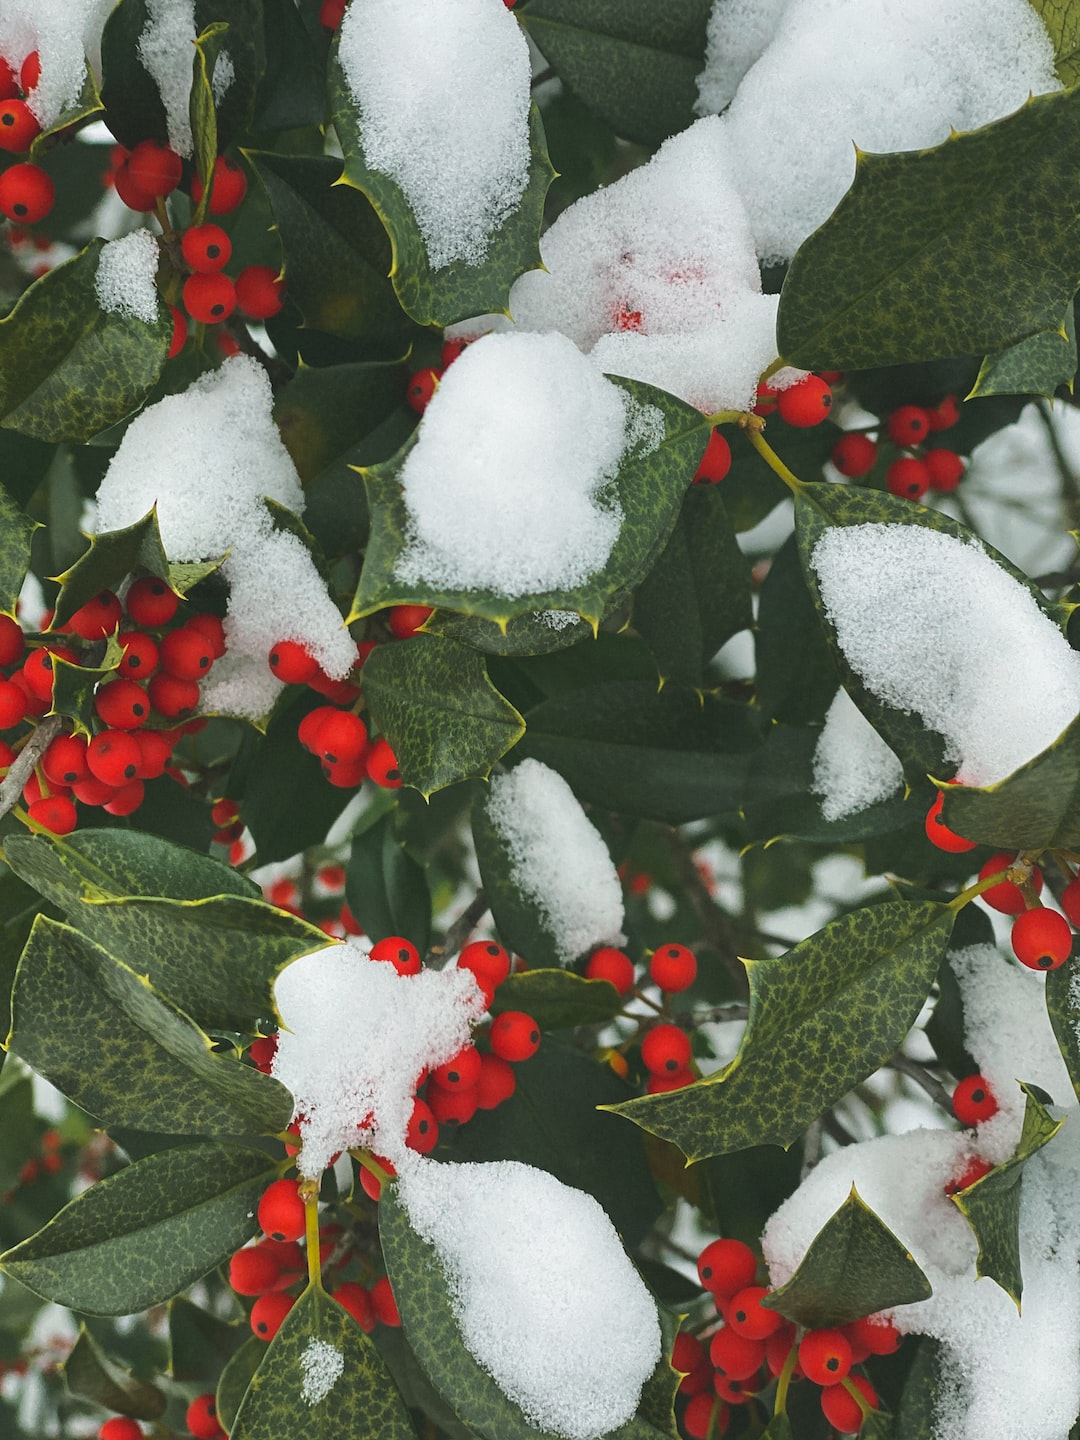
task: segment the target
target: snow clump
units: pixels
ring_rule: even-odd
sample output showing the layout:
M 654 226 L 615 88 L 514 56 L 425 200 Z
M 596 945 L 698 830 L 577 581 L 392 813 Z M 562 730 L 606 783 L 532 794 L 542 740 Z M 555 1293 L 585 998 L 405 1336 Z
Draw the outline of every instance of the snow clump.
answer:
M 149 325 L 155 324 L 158 316 L 160 301 L 155 281 L 159 258 L 158 242 L 148 229 L 140 228 L 123 237 L 106 243 L 100 253 L 95 280 L 95 289 L 99 303 L 104 311 L 140 320 Z
M 812 789 L 821 798 L 820 809 L 825 820 L 831 822 L 850 816 L 877 802 L 885 800 L 903 784 L 903 770 L 899 759 L 858 708 L 846 690 L 841 686 L 829 709 L 814 753 Z
M 0 53 L 17 74 L 27 56 L 36 49 L 40 62 L 40 75 L 36 85 L 26 98 L 28 106 L 44 130 L 52 126 L 64 112 L 77 106 L 87 75 L 87 63 L 99 77 L 101 32 L 116 0 L 4 0 L 0 7 Z

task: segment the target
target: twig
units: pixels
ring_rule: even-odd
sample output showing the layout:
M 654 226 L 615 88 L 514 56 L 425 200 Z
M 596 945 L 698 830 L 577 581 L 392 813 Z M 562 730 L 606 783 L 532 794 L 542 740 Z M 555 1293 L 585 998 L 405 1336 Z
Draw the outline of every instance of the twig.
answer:
M 803 1157 L 800 1175 L 800 1185 L 822 1158 L 823 1123 L 820 1118 L 811 1123 L 804 1136 L 803 1147 Z
M 50 743 L 62 730 L 64 718 L 59 715 L 52 715 L 40 722 L 22 750 L 11 765 L 5 778 L 0 784 L 0 818 L 9 813 L 18 802 L 25 784 Z
M 953 1118 L 954 1112 L 951 1097 L 946 1088 L 923 1066 L 906 1055 L 901 1051 L 897 1051 L 888 1062 L 888 1067 L 908 1077 L 921 1087 L 937 1107 Z
M 489 908 L 484 889 L 480 888 L 470 903 L 449 929 L 441 945 L 432 946 L 426 958 L 425 964 L 430 967 L 441 968 L 449 958 L 458 952 L 465 940 Z
M 748 988 L 746 972 L 739 960 L 735 937 L 727 917 L 713 900 L 695 864 L 692 854 L 678 831 L 670 827 L 661 827 L 661 833 L 678 869 L 680 880 L 702 926 L 704 938 L 710 947 L 718 953 L 740 992 L 746 995 Z

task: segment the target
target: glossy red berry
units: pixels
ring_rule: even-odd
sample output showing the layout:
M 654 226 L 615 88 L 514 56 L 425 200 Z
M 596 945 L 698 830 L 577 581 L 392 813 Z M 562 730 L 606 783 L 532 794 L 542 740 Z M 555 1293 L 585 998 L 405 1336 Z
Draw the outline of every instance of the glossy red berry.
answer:
M 82 781 L 90 774 L 86 760 L 87 740 L 82 736 L 60 734 L 50 744 L 42 757 L 42 768 L 50 784 L 69 786 Z
M 183 166 L 181 157 L 167 145 L 152 139 L 141 141 L 133 147 L 126 163 L 129 176 L 133 184 L 138 190 L 155 197 L 163 197 L 171 193 L 180 182 Z
M 1011 881 L 1003 880 L 982 893 L 980 898 L 992 908 L 1003 914 L 1018 915 L 1026 909 L 1026 901 L 1021 887 Z M 1008 870 L 1016 863 L 1016 852 L 996 852 L 979 870 L 979 880 L 986 879 L 995 874 Z M 1042 873 L 1037 867 L 1032 867 L 1031 882 L 1036 895 L 1040 894 L 1044 883 Z
M 207 638 L 199 629 L 185 625 L 168 633 L 161 641 L 159 647 L 159 663 L 162 670 L 173 676 L 187 680 L 199 680 L 208 674 L 214 662 L 213 650 Z
M 960 1080 L 954 1090 L 952 1100 L 954 1113 L 961 1125 L 972 1126 L 989 1119 L 998 1112 L 998 1103 L 988 1083 L 982 1075 L 974 1074 Z
M 337 1301 L 365 1332 L 370 1333 L 374 1328 L 376 1321 L 370 1294 L 365 1287 L 356 1282 L 343 1282 L 333 1293 L 332 1298 Z M 370 1173 L 364 1170 L 362 1174 Z
M 145 681 L 157 670 L 159 661 L 158 646 L 150 636 L 141 630 L 133 630 L 119 634 L 118 639 L 123 649 L 123 656 L 117 668 L 120 675 L 130 679 Z
M 698 1393 L 689 1400 L 683 1413 L 682 1426 L 691 1440 L 706 1440 L 723 1435 L 727 1427 L 728 1407 L 717 1395 L 709 1393 Z
M 218 216 L 231 213 L 242 203 L 247 191 L 247 179 L 242 167 L 231 159 L 219 155 L 216 159 L 210 185 L 209 213 Z M 202 202 L 204 188 L 202 181 L 197 174 L 192 181 L 192 198 L 197 205 Z
M 870 1381 L 859 1375 L 855 1375 L 843 1382 L 825 1387 L 821 1393 L 821 1407 L 826 1420 L 843 1434 L 853 1434 L 858 1432 L 863 1423 L 863 1410 L 858 1401 L 846 1388 L 846 1384 L 854 1385 L 871 1408 L 878 1408 L 878 1397 Z
M 775 388 L 766 382 L 760 382 L 757 387 L 756 394 L 756 402 L 752 410 L 755 415 L 766 416 L 776 411 L 777 406 L 776 402 L 777 392 Z
M 204 273 L 213 273 L 224 268 L 232 255 L 232 244 L 226 232 L 219 225 L 210 222 L 192 227 L 185 231 L 181 239 L 181 248 L 184 260 L 193 271 Z
M 250 1322 L 253 1333 L 260 1339 L 268 1342 L 274 1338 L 295 1303 L 295 1298 L 280 1291 L 273 1291 L 256 1299 L 250 1313 Z
M 705 1348 L 697 1337 L 685 1331 L 680 1331 L 674 1341 L 671 1358 L 671 1368 L 683 1376 L 678 1388 L 681 1393 L 689 1395 L 699 1393 L 712 1385 L 712 1368 Z
M 730 1327 L 748 1338 L 764 1340 L 784 1323 L 784 1317 L 777 1311 L 764 1307 L 762 1301 L 771 1293 L 767 1287 L 750 1285 L 735 1293 L 725 1307 L 725 1317 Z
M 0 614 L 0 666 L 7 666 L 13 664 L 21 658 L 25 649 L 25 642 L 22 630 L 18 622 L 11 615 Z
M 1075 927 L 1080 926 L 1080 876 L 1072 879 L 1065 887 L 1060 898 L 1062 908 L 1071 924 Z
M 892 1321 L 881 1315 L 872 1315 L 858 1319 L 844 1328 L 847 1335 L 852 1344 L 866 1350 L 868 1353 L 882 1356 L 892 1354 L 899 1348 L 902 1337 Z
M 389 936 L 381 939 L 372 946 L 369 956 L 371 960 L 391 963 L 400 975 L 414 975 L 420 973 L 423 964 L 418 950 L 407 938 L 400 936 Z
M 40 79 L 41 67 L 39 51 L 35 49 L 29 52 L 21 63 L 19 74 L 19 87 L 24 95 L 31 93 L 36 87 Z
M 54 794 L 40 798 L 29 804 L 27 812 L 31 821 L 56 835 L 66 835 L 75 829 L 77 822 L 77 814 L 75 806 L 71 799 L 62 794 Z
M 827 419 L 832 403 L 832 393 L 828 384 L 818 376 L 811 374 L 782 390 L 777 394 L 777 406 L 780 417 L 784 422 L 798 428 L 808 428 L 816 425 Z
M 175 358 L 183 349 L 186 343 L 188 332 L 187 318 L 178 307 L 170 305 L 169 309 L 172 317 L 173 328 L 170 342 L 167 353 L 167 359 Z
M 1035 970 L 1053 970 L 1067 961 L 1072 951 L 1073 933 L 1068 921 L 1058 911 L 1039 906 L 1022 912 L 1014 921 L 1011 933 L 1011 942 L 1014 953 L 1022 965 Z
M 128 732 L 117 729 L 106 729 L 95 734 L 89 742 L 86 751 L 86 763 L 93 777 L 114 788 L 123 785 L 137 777 L 141 756 L 137 742 Z
M 434 611 L 434 607 L 419 605 L 400 605 L 391 607 L 387 613 L 387 624 L 393 635 L 399 639 L 408 638 L 415 634 Z
M 918 445 L 924 440 L 930 429 L 929 418 L 924 408 L 913 405 L 903 405 L 891 413 L 886 424 L 886 430 L 891 440 L 898 446 L 907 447 Z
M 927 813 L 925 824 L 925 830 L 927 837 L 935 847 L 947 853 L 965 853 L 977 847 L 975 842 L 967 840 L 948 827 L 943 818 L 942 813 L 945 796 L 944 792 L 939 792 Z
M 778 1378 L 785 1368 L 791 1351 L 796 1345 L 796 1328 L 794 1324 L 785 1323 L 770 1335 L 765 1341 L 766 1363 L 769 1371 L 773 1376 Z M 804 1378 L 800 1364 L 796 1358 L 791 1374 L 793 1379 Z
M 291 1178 L 281 1178 L 271 1183 L 260 1198 L 257 1210 L 258 1223 L 266 1235 L 278 1241 L 297 1241 L 305 1234 L 306 1222 L 306 1208 L 299 1194 L 299 1181 Z
M 150 700 L 144 687 L 132 679 L 120 677 L 99 686 L 94 698 L 95 711 L 106 725 L 119 730 L 134 730 L 144 725 L 150 716 Z
M 807 1332 L 799 1344 L 799 1362 L 806 1377 L 816 1384 L 825 1386 L 839 1383 L 850 1371 L 852 1363 L 852 1352 L 850 1342 L 839 1329 L 819 1329 Z
M 405 1140 L 406 1146 L 416 1152 L 422 1154 L 429 1154 L 438 1143 L 438 1124 L 436 1118 L 429 1105 L 419 1097 L 415 1097 L 413 1107 L 406 1129 Z
M 956 489 L 964 473 L 964 460 L 954 451 L 942 448 L 936 448 L 924 451 L 923 460 L 929 473 L 931 488 L 939 492 L 950 492 Z
M 696 1078 L 693 1072 L 687 1066 L 674 1071 L 658 1073 L 650 1072 L 647 1077 L 646 1092 L 650 1094 L 656 1094 L 665 1093 L 684 1088 L 694 1083 Z
M 137 625 L 155 629 L 169 623 L 175 615 L 180 603 L 179 598 L 164 580 L 156 576 L 144 576 L 132 583 L 125 598 L 125 607 L 129 616 Z
M 113 177 L 116 194 L 129 209 L 141 213 L 153 211 L 156 205 L 156 196 L 140 188 L 132 179 L 126 159 L 116 170 Z
M 466 1046 L 449 1060 L 438 1066 L 432 1072 L 432 1079 L 442 1087 L 450 1089 L 470 1089 L 478 1083 L 481 1071 L 481 1055 L 472 1044 Z
M 642 1061 L 648 1071 L 657 1075 L 672 1075 L 687 1068 L 691 1057 L 691 1046 L 688 1034 L 677 1025 L 662 1023 L 652 1027 L 643 1038 L 641 1049 Z
M 321 27 L 331 33 L 337 30 L 341 23 L 348 0 L 322 0 L 319 12 L 319 22 Z
M 926 411 L 930 432 L 936 432 L 950 428 L 958 422 L 960 417 L 960 404 L 958 398 L 954 395 L 948 395 L 935 407 L 931 407 Z
M 747 1380 L 757 1372 L 765 1358 L 765 1344 L 763 1339 L 751 1339 L 727 1326 L 713 1335 L 709 1348 L 709 1358 L 715 1370 L 729 1380 L 736 1381 Z
M 973 1185 L 990 1171 L 994 1167 L 987 1161 L 978 1156 L 968 1159 L 958 1172 L 951 1176 L 944 1186 L 944 1194 L 949 1195 L 957 1193 Z
M 189 1404 L 186 1411 L 185 1422 L 189 1433 L 198 1440 L 216 1440 L 225 1434 L 217 1414 L 215 1395 L 208 1392 L 195 1397 Z
M 0 99 L 8 99 L 17 96 L 20 90 L 18 75 L 6 59 L 0 56 Z
M 20 724 L 27 713 L 27 697 L 21 688 L 9 680 L 0 678 L 0 730 L 8 730 Z
M 268 661 L 271 671 L 283 682 L 289 684 L 305 684 L 314 676 L 318 669 L 318 664 L 306 648 L 298 642 L 291 640 L 281 640 L 274 645 L 269 654 Z
M 534 1055 L 539 1047 L 541 1036 L 539 1027 L 533 1017 L 522 1011 L 508 1010 L 497 1016 L 492 1023 L 489 1037 L 492 1051 L 506 1061 L 516 1063 L 524 1061 Z
M 875 442 L 867 435 L 855 432 L 850 432 L 843 435 L 837 442 L 831 454 L 832 463 L 842 475 L 852 478 L 858 478 L 870 473 L 877 460 L 878 448 Z
M 109 814 L 116 816 L 126 816 L 138 809 L 143 802 L 145 793 L 142 779 L 136 778 L 116 789 L 111 797 L 106 800 L 102 808 Z
M 72 650 L 63 646 L 50 644 L 48 648 L 42 648 L 34 651 L 26 660 L 20 672 L 30 694 L 51 704 L 55 677 L 54 664 L 58 658 L 73 664 L 78 664 L 78 658 Z
M 115 1416 L 104 1422 L 97 1433 L 100 1440 L 142 1440 L 143 1434 L 141 1427 L 135 1420 L 125 1416 Z
M 447 1089 L 431 1080 L 427 1088 L 427 1101 L 439 1125 L 467 1123 L 479 1109 L 477 1087 L 472 1087 L 465 1089 Z
M 318 728 L 315 743 L 315 752 L 320 759 L 331 765 L 352 764 L 362 759 L 368 740 L 367 728 L 358 716 L 349 711 L 335 710 L 331 715 L 327 716 Z
M 313 754 L 317 753 L 318 735 L 323 724 L 331 717 L 340 713 L 335 705 L 323 705 L 316 707 L 307 713 L 299 723 L 297 737 L 303 747 Z
M 631 959 L 622 951 L 613 947 L 602 947 L 591 954 L 585 966 L 584 973 L 586 978 L 592 980 L 607 980 L 622 997 L 633 991 L 635 980 L 635 968 Z
M 681 993 L 692 986 L 697 976 L 697 961 L 692 951 L 682 944 L 666 944 L 654 951 L 649 963 L 650 978 L 666 993 Z
M 693 483 L 700 485 L 710 485 L 720 483 L 730 471 L 732 460 L 729 442 L 718 427 L 712 430 L 700 463 L 693 478 Z
M 72 614 L 65 627 L 73 633 L 87 640 L 98 640 L 114 633 L 121 622 L 123 611 L 119 600 L 112 591 L 103 590 Z
M 437 390 L 442 371 L 428 368 L 413 373 L 409 378 L 406 393 L 407 404 L 416 412 L 422 414 Z
M 0 174 L 0 212 L 8 219 L 19 224 L 32 225 L 44 219 L 52 210 L 55 198 L 55 187 L 49 175 L 40 167 L 30 162 L 22 162 L 11 166 Z
M 397 1327 L 401 1325 L 401 1319 L 388 1277 L 383 1276 L 373 1284 L 370 1291 L 371 1302 L 377 1321 L 388 1326 Z
M 369 748 L 365 757 L 365 766 L 368 777 L 377 785 L 383 788 L 399 788 L 402 783 L 401 773 L 396 755 L 385 737 L 380 737 Z
M 166 719 L 183 719 L 193 714 L 199 702 L 200 690 L 198 682 L 159 671 L 149 678 L 147 690 L 153 707 Z
M 492 993 L 510 975 L 511 963 L 509 954 L 503 947 L 493 940 L 473 941 L 464 947 L 457 960 L 457 967 L 472 971 L 483 987 Z
M 188 313 L 195 321 L 208 324 L 217 324 L 228 318 L 236 308 L 237 298 L 233 281 L 221 272 L 195 273 L 185 280 L 182 291 L 183 303 Z
M 901 456 L 889 465 L 886 472 L 886 483 L 888 491 L 895 496 L 917 502 L 923 498 L 930 487 L 930 476 L 926 466 L 922 461 L 910 456 Z
M 243 269 L 237 277 L 235 284 L 237 303 L 241 311 L 251 319 L 265 320 L 279 313 L 283 307 L 286 293 L 286 286 L 278 271 L 269 266 L 251 265 Z
M 185 623 L 186 629 L 196 631 L 204 637 L 209 644 L 212 656 L 216 659 L 222 657 L 227 651 L 223 620 L 215 614 L 197 611 L 189 616 Z
M 701 1285 L 719 1299 L 727 1300 L 737 1292 L 753 1284 L 756 1276 L 757 1262 L 752 1250 L 742 1242 L 734 1239 L 721 1238 L 712 1242 L 703 1249 L 698 1258 L 697 1267 Z
M 0 103 L 0 150 L 12 153 L 25 153 L 42 129 L 39 122 L 23 99 L 9 99 Z
M 263 1245 L 253 1245 L 235 1252 L 229 1263 L 229 1284 L 236 1293 L 247 1296 L 261 1295 L 270 1292 L 275 1286 L 281 1274 L 281 1265 L 277 1254 L 271 1249 Z
M 512 1065 L 494 1053 L 485 1052 L 481 1054 L 481 1068 L 475 1091 L 477 1109 L 486 1110 L 494 1109 L 512 1097 L 516 1088 L 516 1079 Z

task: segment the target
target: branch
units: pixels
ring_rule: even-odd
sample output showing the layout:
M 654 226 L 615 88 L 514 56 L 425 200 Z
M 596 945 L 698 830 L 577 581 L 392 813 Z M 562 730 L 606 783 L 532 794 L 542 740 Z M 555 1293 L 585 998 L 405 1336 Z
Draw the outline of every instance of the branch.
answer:
M 921 1087 L 937 1107 L 954 1119 L 952 1099 L 947 1089 L 923 1066 L 906 1055 L 901 1051 L 897 1051 L 888 1062 L 888 1067 L 908 1077 Z
M 0 818 L 9 813 L 19 801 L 24 787 L 48 746 L 63 728 L 63 716 L 52 715 L 40 722 L 10 767 L 5 778 L 0 784 Z
M 449 958 L 458 952 L 469 935 L 489 908 L 484 890 L 480 888 L 470 903 L 449 929 L 441 945 L 432 946 L 425 960 L 426 965 L 441 968 Z

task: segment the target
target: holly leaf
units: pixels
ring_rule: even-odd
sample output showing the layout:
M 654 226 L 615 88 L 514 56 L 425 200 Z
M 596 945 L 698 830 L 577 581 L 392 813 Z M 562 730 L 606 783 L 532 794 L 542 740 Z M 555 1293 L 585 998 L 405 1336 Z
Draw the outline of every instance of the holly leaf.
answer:
M 40 524 L 29 517 L 0 485 L 0 612 L 13 616 L 25 576 L 29 567 L 32 537 Z
M 1073 956 L 1056 969 L 1046 974 L 1044 994 L 1049 1019 L 1076 1095 L 1080 1099 L 1080 957 Z
M 1031 1086 L 1020 1082 L 1026 1101 L 1022 1132 L 1015 1154 L 970 1186 L 952 1196 L 953 1202 L 966 1218 L 979 1244 L 976 1268 L 978 1277 L 989 1276 L 1011 1297 L 1020 1312 L 1023 1286 L 1020 1251 L 1020 1219 L 1021 1183 L 1025 1162 L 1054 1137 L 1064 1122 L 1051 1117 Z
M 694 122 L 698 77 L 704 67 L 709 0 L 673 0 L 661 7 L 639 0 L 530 0 L 516 11 L 527 33 L 568 88 L 624 138 L 653 146 Z
M 74 1397 L 84 1399 L 118 1413 L 148 1421 L 158 1419 L 164 1412 L 166 1403 L 164 1394 L 154 1386 L 133 1376 L 131 1372 L 120 1368 L 110 1360 L 83 1324 L 77 1339 L 62 1367 L 67 1390 Z
M 1041 18 L 1053 44 L 1055 52 L 1055 70 L 1064 87 L 1070 87 L 1080 81 L 1080 7 L 1075 0 L 1030 0 L 1032 7 Z
M 483 658 L 477 652 L 449 640 L 421 634 L 391 645 L 381 645 L 369 655 L 363 670 L 363 690 L 377 729 L 386 736 L 398 761 L 403 783 L 426 795 L 468 777 L 486 778 L 494 764 L 517 743 L 525 729 L 520 715 L 491 684 Z
M 38 1295 L 89 1315 L 118 1315 L 135 1313 L 169 1299 L 220 1264 L 258 1230 L 254 1214 L 260 1196 L 276 1173 L 275 1161 L 261 1150 L 218 1143 L 195 1143 L 153 1153 L 91 1186 L 73 1199 L 37 1233 L 0 1256 L 0 1269 Z M 102 1400 L 115 1410 L 124 1407 Z
M 521 1010 L 533 1017 L 542 1031 L 606 1023 L 619 1014 L 625 1002 L 608 980 L 591 980 L 566 969 L 532 969 L 524 972 L 513 973 L 498 987 L 491 1008 L 493 1015 L 508 1010 Z M 491 897 L 485 881 L 485 892 Z
M 993 354 L 1041 332 L 1056 334 L 1077 285 L 1076 249 L 1080 206 L 1080 92 L 1068 90 L 1032 98 L 1013 115 L 925 150 L 875 156 L 858 150 L 855 181 L 830 218 L 804 242 L 792 261 L 782 289 L 778 317 L 778 346 L 786 362 L 808 369 L 861 369 L 959 355 Z
M 208 1376 L 218 1377 L 228 1361 L 247 1340 L 253 1338 L 249 1326 L 242 1321 L 224 1321 L 182 1295 L 170 1300 L 168 1308 L 169 1375 L 176 1381 L 193 1381 L 205 1383 Z
M 155 322 L 150 325 L 132 315 L 103 310 L 95 289 L 98 263 L 104 241 L 96 238 L 79 255 L 47 272 L 26 291 L 0 323 L 0 425 L 41 440 L 85 442 L 129 414 L 143 402 L 158 379 L 171 338 L 172 322 L 168 308 L 159 300 Z
M 935 977 L 951 931 L 954 913 L 947 906 L 929 901 L 894 900 L 848 912 L 782 956 L 759 961 L 745 961 L 750 989 L 749 1020 L 738 1055 L 722 1071 L 681 1091 L 638 1098 L 609 1108 L 678 1146 L 690 1162 L 759 1144 L 790 1146 L 817 1117 L 887 1061 L 913 1025 Z
M 406 936 L 422 954 L 428 949 L 431 930 L 431 899 L 423 866 L 409 854 L 395 834 L 394 816 L 388 813 L 354 835 L 346 873 L 346 897 L 350 909 L 365 933 L 375 942 L 393 934 Z
M 915 1337 L 917 1348 L 914 1360 L 905 1382 L 896 1416 L 895 1440 L 933 1440 L 937 1432 L 936 1419 L 937 1399 L 942 1381 L 942 1345 L 930 1336 Z
M 216 1409 L 220 1423 L 231 1432 L 241 1403 L 258 1368 L 266 1354 L 266 1343 L 249 1332 L 244 1342 L 226 1364 L 219 1379 L 216 1392 Z
M 100 1122 L 168 1134 L 215 1136 L 280 1133 L 292 1115 L 292 1098 L 280 1083 L 246 1065 L 213 1052 L 209 1036 L 155 993 L 141 976 L 69 926 L 38 915 L 16 973 L 12 997 L 12 1027 L 6 1045 Z
M 837 691 L 837 677 L 831 650 L 801 566 L 798 546 L 793 535 L 776 551 L 760 589 L 754 637 L 755 644 L 757 701 L 768 718 L 790 726 L 822 721 Z
M 83 665 L 71 663 L 61 656 L 53 657 L 53 701 L 50 714 L 61 715 L 73 719 L 75 732 L 90 737 L 95 714 L 95 695 L 99 684 L 114 676 L 125 652 L 115 636 L 108 636 L 104 655 L 98 665 Z M 151 708 L 146 700 L 146 714 Z
M 149 137 L 166 143 L 168 134 L 165 112 L 157 84 L 139 59 L 139 39 L 149 20 L 147 0 L 120 0 L 108 16 L 102 33 L 101 48 L 102 74 L 101 97 L 107 111 L 106 122 L 118 142 L 129 148 Z
M 297 1416 L 302 1417 L 305 1440 L 339 1440 L 346 1435 L 359 1440 L 416 1440 L 411 1420 L 376 1346 L 343 1308 L 321 1289 L 308 1287 L 286 1317 L 250 1381 L 229 1430 L 231 1440 L 276 1440 L 296 1427 Z
M 485 796 L 477 799 L 472 811 L 472 834 L 483 887 L 499 934 L 507 948 L 519 954 L 534 968 L 560 968 L 562 960 L 550 914 L 540 899 L 527 891 L 514 879 L 514 856 L 490 820 Z
M 1060 333 L 1040 333 L 985 358 L 980 369 L 975 385 L 967 398 L 1004 394 L 1040 395 L 1052 399 L 1060 387 L 1067 386 L 1071 392 L 1077 368 L 1077 349 L 1074 301 L 1069 299 Z
M 764 1303 L 788 1319 L 811 1329 L 840 1326 L 884 1309 L 928 1299 L 933 1288 L 907 1248 L 863 1201 L 853 1185 L 849 1196 L 815 1236 L 792 1278 L 772 1291 Z
M 639 583 L 655 563 L 676 522 L 682 500 L 707 441 L 708 427 L 702 415 L 676 398 L 640 382 L 609 376 L 639 406 L 659 411 L 666 437 L 652 450 L 638 444 L 628 448 L 610 485 L 624 517 L 606 564 L 573 589 L 526 592 L 512 599 L 489 589 L 453 590 L 424 583 L 406 584 L 395 578 L 395 570 L 406 547 L 410 521 L 399 476 L 419 432 L 387 463 L 362 469 L 371 513 L 371 537 L 349 619 L 356 619 L 389 605 L 407 603 L 434 605 L 492 620 L 502 629 L 513 617 L 536 611 L 575 612 L 597 625 L 616 600 Z
M 388 233 L 393 250 L 393 263 L 389 273 L 402 309 L 420 325 L 446 325 L 488 312 L 507 312 L 509 290 L 519 275 L 542 265 L 539 242 L 546 193 L 555 175 L 547 154 L 542 122 L 535 104 L 530 107 L 529 127 L 530 163 L 528 183 L 516 209 L 491 235 L 482 266 L 458 260 L 436 269 L 431 266 L 423 237 L 405 193 L 389 175 L 368 167 L 356 107 L 334 49 L 331 59 L 328 82 L 333 121 L 345 160 L 341 181 L 366 195 Z

